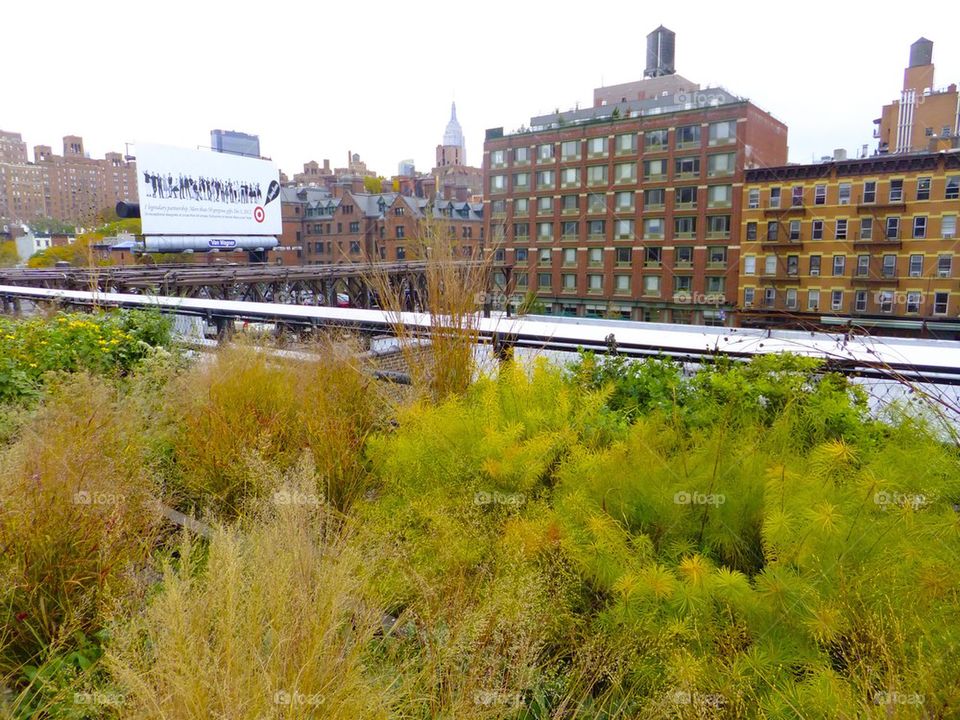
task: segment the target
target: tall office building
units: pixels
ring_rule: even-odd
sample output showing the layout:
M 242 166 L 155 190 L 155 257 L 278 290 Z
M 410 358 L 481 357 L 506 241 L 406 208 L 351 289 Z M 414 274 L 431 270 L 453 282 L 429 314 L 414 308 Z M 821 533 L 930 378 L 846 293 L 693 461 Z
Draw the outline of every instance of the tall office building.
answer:
M 260 158 L 260 145 L 259 136 L 240 132 L 215 129 L 211 131 L 211 146 L 213 151 Z

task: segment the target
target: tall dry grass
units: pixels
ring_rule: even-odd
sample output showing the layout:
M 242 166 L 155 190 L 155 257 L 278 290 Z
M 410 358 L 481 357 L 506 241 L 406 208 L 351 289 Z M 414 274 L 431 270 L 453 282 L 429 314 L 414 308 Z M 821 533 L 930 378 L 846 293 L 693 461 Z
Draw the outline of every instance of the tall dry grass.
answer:
M 417 235 L 409 241 L 408 259 L 426 262 L 422 283 L 413 294 L 409 285 L 399 283 L 375 263 L 367 278 L 380 300 L 381 307 L 390 316 L 393 332 L 399 341 L 414 386 L 425 395 L 435 400 L 464 392 L 473 380 L 475 371 L 474 350 L 479 338 L 478 320 L 491 293 L 490 280 L 493 255 L 492 248 L 483 248 L 470 259 L 461 253 L 461 242 L 452 231 L 454 226 L 444 219 L 427 216 L 420 221 Z M 404 322 L 406 313 L 415 310 L 428 314 L 425 332 L 411 329 Z M 429 340 L 429 352 L 423 353 L 422 340 Z
M 210 361 L 197 365 L 172 385 L 170 403 L 175 431 L 172 442 L 176 473 L 186 504 L 210 510 L 225 518 L 241 515 L 247 502 L 274 491 L 264 466 L 282 472 L 298 463 L 308 452 L 316 469 L 314 491 L 343 511 L 366 490 L 368 478 L 363 449 L 367 436 L 386 422 L 390 413 L 389 405 L 352 344 L 341 340 L 320 340 L 314 348 L 316 361 L 286 360 L 249 344 L 235 343 L 220 350 Z
M 365 656 L 381 625 L 381 612 L 363 602 L 361 590 L 364 559 L 342 531 L 340 521 L 327 507 L 304 503 L 264 505 L 257 521 L 217 529 L 206 548 L 184 537 L 177 562 L 165 567 L 162 588 L 145 609 L 117 632 L 105 659 L 123 699 L 123 718 L 222 718 L 258 720 L 262 718 L 388 718 L 389 680 L 365 672 Z M 315 482 L 310 472 L 289 472 L 283 487 L 292 496 L 308 496 Z
M 132 583 L 131 570 L 141 565 L 153 550 L 159 519 L 155 506 L 155 485 L 147 461 L 146 445 L 136 411 L 105 381 L 81 374 L 54 388 L 36 414 L 20 426 L 17 439 L 4 450 L 0 462 L 0 645 L 0 678 L 23 690 L 25 670 L 39 666 L 101 628 L 104 614 Z

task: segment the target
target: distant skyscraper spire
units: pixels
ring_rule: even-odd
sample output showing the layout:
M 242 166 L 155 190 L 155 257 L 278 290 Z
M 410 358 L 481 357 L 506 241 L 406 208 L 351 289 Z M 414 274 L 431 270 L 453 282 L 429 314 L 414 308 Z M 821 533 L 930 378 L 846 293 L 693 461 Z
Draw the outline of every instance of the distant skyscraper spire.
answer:
M 451 105 L 451 116 L 446 128 L 443 139 L 443 146 L 453 146 L 461 148 L 461 152 L 465 150 L 463 133 L 460 125 L 457 119 L 456 112 L 456 105 L 454 100 Z

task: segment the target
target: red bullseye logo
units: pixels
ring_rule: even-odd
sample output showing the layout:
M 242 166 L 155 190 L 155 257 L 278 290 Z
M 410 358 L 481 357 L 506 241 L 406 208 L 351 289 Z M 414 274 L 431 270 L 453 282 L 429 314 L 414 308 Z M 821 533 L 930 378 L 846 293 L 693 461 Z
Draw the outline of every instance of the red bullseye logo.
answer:
M 254 218 L 257 223 L 262 223 L 265 218 L 265 212 L 263 207 L 257 206 L 254 210 L 253 214 Z

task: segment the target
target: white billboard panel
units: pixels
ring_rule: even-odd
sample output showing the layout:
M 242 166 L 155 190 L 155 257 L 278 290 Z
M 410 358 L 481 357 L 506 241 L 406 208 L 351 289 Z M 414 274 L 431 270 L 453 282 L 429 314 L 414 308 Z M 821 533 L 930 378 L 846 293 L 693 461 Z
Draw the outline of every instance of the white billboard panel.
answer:
M 136 160 L 142 229 L 143 235 L 281 235 L 282 229 L 279 172 L 275 165 L 269 161 L 216 152 L 137 143 Z

